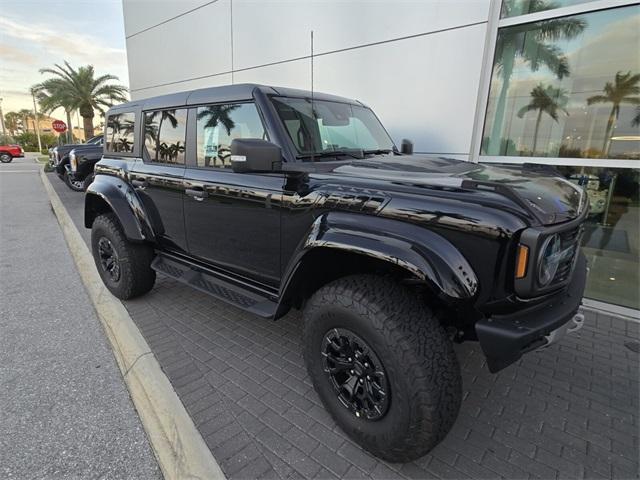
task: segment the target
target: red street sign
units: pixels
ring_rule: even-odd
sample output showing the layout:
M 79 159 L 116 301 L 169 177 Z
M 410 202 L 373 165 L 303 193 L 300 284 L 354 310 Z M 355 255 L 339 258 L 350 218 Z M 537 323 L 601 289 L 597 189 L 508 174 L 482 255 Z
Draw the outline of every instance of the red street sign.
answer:
M 59 120 L 56 120 L 52 122 L 52 127 L 56 132 L 61 133 L 65 132 L 67 130 L 67 126 L 63 121 Z

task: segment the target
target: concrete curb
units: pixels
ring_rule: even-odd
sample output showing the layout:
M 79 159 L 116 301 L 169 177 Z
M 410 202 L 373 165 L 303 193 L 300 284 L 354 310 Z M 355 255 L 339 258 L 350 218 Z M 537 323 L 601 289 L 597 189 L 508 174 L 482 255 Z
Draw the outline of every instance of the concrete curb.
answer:
M 83 282 L 108 337 L 116 359 L 164 476 L 167 479 L 201 479 L 224 480 L 224 475 L 147 344 L 122 303 L 106 289 L 95 267 L 92 255 L 43 170 L 41 168 L 40 176 L 52 206 Z

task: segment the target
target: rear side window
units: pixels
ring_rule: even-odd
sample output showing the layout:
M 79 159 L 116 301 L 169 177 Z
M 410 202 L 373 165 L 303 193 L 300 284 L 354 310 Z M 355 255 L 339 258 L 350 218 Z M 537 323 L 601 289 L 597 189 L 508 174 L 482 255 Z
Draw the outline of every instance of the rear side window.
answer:
M 144 135 L 145 141 L 144 146 L 147 159 L 153 162 L 184 165 L 185 161 L 185 144 L 187 113 L 187 109 L 168 109 L 148 112 L 144 113 Z
M 106 151 L 116 153 L 129 153 L 133 151 L 134 144 L 135 114 L 132 112 L 116 114 L 109 115 L 107 119 L 106 138 Z
M 223 104 L 202 106 L 197 108 L 197 166 L 202 167 L 210 167 L 225 168 L 230 167 L 230 146 L 233 139 L 240 138 L 255 138 L 266 139 L 266 133 L 255 104 L 250 103 L 242 104 Z

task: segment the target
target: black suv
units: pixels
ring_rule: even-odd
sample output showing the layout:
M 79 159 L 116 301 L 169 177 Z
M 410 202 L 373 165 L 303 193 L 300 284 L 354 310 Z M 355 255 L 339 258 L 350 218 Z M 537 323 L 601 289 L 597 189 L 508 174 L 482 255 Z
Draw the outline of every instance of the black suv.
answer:
M 509 365 L 526 352 L 549 345 L 568 330 L 582 326 L 578 312 L 585 284 L 586 262 L 578 247 L 589 203 L 583 189 L 554 175 L 409 154 L 410 144 L 400 153 L 371 109 L 357 101 L 319 93 L 255 85 L 237 85 L 168 95 L 123 104 L 108 111 L 103 159 L 95 166 L 95 179 L 85 194 L 85 226 L 92 229 L 92 250 L 98 270 L 109 290 L 121 300 L 148 293 L 158 272 L 267 319 L 277 319 L 293 308 L 302 309 L 304 354 L 308 373 L 323 403 L 341 427 L 366 449 L 389 461 L 407 461 L 425 454 L 446 435 L 456 418 L 461 402 L 461 375 L 452 342 L 479 341 L 492 373 Z

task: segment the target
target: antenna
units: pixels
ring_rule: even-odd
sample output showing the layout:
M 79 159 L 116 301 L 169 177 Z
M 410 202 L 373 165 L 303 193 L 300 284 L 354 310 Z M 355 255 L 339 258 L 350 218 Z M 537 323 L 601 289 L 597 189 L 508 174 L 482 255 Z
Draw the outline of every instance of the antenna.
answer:
M 310 42 L 311 58 L 310 56 L 311 64 L 311 117 L 315 122 L 314 97 L 314 32 L 315 31 L 311 30 L 310 35 Z M 312 148 L 311 162 L 314 162 L 314 153 L 315 148 Z
M 310 34 L 311 64 L 311 94 L 312 108 L 313 110 L 314 90 L 314 32 L 315 31 L 311 30 Z

